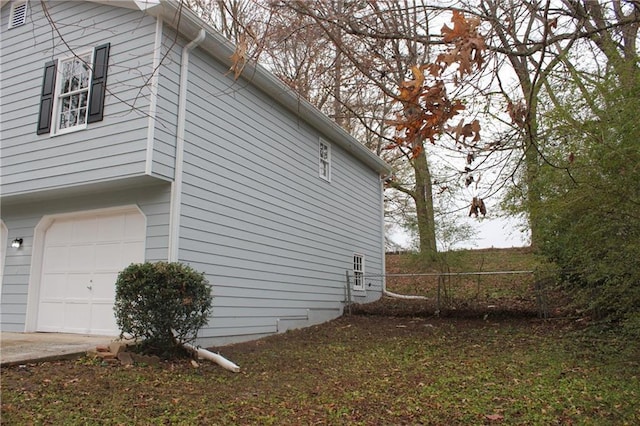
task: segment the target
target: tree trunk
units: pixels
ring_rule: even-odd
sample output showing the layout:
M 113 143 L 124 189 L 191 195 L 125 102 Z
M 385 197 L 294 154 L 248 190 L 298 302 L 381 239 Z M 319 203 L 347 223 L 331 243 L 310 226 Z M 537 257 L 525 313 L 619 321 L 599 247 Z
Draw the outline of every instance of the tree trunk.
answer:
M 541 203 L 541 194 L 539 188 L 540 182 L 538 181 L 539 171 L 539 157 L 535 132 L 535 124 L 530 124 L 525 134 L 526 141 L 525 142 L 524 161 L 526 189 L 526 199 L 531 242 L 531 247 L 536 247 L 539 242 L 539 238 L 537 213 Z
M 427 159 L 426 150 L 421 150 L 423 151 L 412 160 L 412 164 L 414 168 L 416 181 L 415 190 L 412 195 L 416 206 L 416 212 L 418 229 L 420 254 L 437 254 L 434 213 L 433 204 L 432 185 L 430 172 Z
M 538 212 L 541 207 L 541 195 L 539 177 L 540 158 L 538 150 L 541 144 L 538 139 L 537 108 L 537 97 L 539 92 L 539 88 L 535 87 L 535 92 L 531 94 L 532 88 L 527 88 L 530 94 L 528 100 L 528 115 L 524 129 L 524 155 L 525 181 L 527 190 L 526 197 L 531 240 L 531 246 L 535 247 L 539 245 Z M 528 86 L 523 83 L 523 87 Z
M 340 126 L 346 130 L 349 131 L 346 126 L 346 121 L 343 112 L 343 108 L 341 92 L 342 84 L 342 57 L 341 46 L 343 45 L 342 40 L 342 32 L 340 27 L 337 27 L 335 36 L 337 41 L 336 44 L 339 46 L 335 48 L 334 84 L 334 108 L 333 106 L 334 121 Z M 336 5 L 337 12 L 339 17 L 342 18 L 342 12 L 343 0 L 338 0 Z

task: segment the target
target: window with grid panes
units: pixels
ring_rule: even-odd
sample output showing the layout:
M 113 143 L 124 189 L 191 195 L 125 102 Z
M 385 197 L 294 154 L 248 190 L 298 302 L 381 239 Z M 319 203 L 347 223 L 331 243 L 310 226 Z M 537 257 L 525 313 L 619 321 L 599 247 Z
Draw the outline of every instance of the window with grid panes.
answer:
M 331 148 L 329 144 L 321 139 L 320 138 L 319 145 L 319 176 L 326 181 L 330 181 L 331 177 Z
M 365 290 L 364 279 L 364 256 L 360 254 L 354 254 L 353 259 L 353 269 L 354 279 L 353 290 Z
M 61 132 L 86 126 L 88 109 L 88 104 L 91 76 L 91 53 L 86 54 L 60 61 L 59 66 L 59 79 L 57 89 L 56 108 L 56 131 Z

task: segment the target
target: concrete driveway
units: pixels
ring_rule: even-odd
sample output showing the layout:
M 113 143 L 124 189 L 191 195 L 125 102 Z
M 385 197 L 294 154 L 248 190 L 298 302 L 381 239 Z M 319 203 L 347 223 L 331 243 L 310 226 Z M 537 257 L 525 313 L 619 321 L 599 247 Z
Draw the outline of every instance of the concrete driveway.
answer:
M 93 336 L 77 334 L 51 333 L 19 333 L 1 332 L 0 337 L 0 365 L 4 366 L 78 357 L 85 354 L 88 350 L 95 349 L 97 345 L 107 345 L 118 338 L 114 336 Z

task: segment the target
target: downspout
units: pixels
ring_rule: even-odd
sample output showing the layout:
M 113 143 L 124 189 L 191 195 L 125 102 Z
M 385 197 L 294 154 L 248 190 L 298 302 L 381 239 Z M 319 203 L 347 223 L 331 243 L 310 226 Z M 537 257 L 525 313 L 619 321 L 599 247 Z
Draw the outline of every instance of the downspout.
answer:
M 399 299 L 412 300 L 427 300 L 427 297 L 416 295 L 403 295 L 391 292 L 387 290 L 386 285 L 386 260 L 383 261 L 382 286 L 382 292 L 383 296 Z M 384 223 L 384 182 L 391 177 L 389 176 L 380 176 L 381 193 L 382 201 L 381 205 L 382 213 L 382 240 L 383 260 L 386 256 L 385 232 Z
M 190 52 L 205 39 L 206 33 L 204 29 L 200 29 L 197 37 L 183 47 L 181 58 L 179 94 L 177 118 L 178 119 L 176 135 L 176 154 L 174 174 L 171 191 L 171 197 L 168 250 L 168 262 L 174 262 L 178 260 L 180 218 L 181 210 L 182 180 L 183 171 L 185 126 L 187 99 L 188 69 Z

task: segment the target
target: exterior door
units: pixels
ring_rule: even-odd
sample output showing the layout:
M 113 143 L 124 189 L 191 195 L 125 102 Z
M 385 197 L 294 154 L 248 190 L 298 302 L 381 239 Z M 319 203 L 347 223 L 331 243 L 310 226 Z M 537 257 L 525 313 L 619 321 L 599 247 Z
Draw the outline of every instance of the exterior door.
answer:
M 60 332 L 105 335 L 119 335 L 113 310 L 115 295 L 115 283 L 118 273 L 130 264 L 144 262 L 145 234 L 145 218 L 137 209 L 125 211 L 83 214 L 55 219 L 45 233 L 40 294 L 38 306 L 37 331 Z

